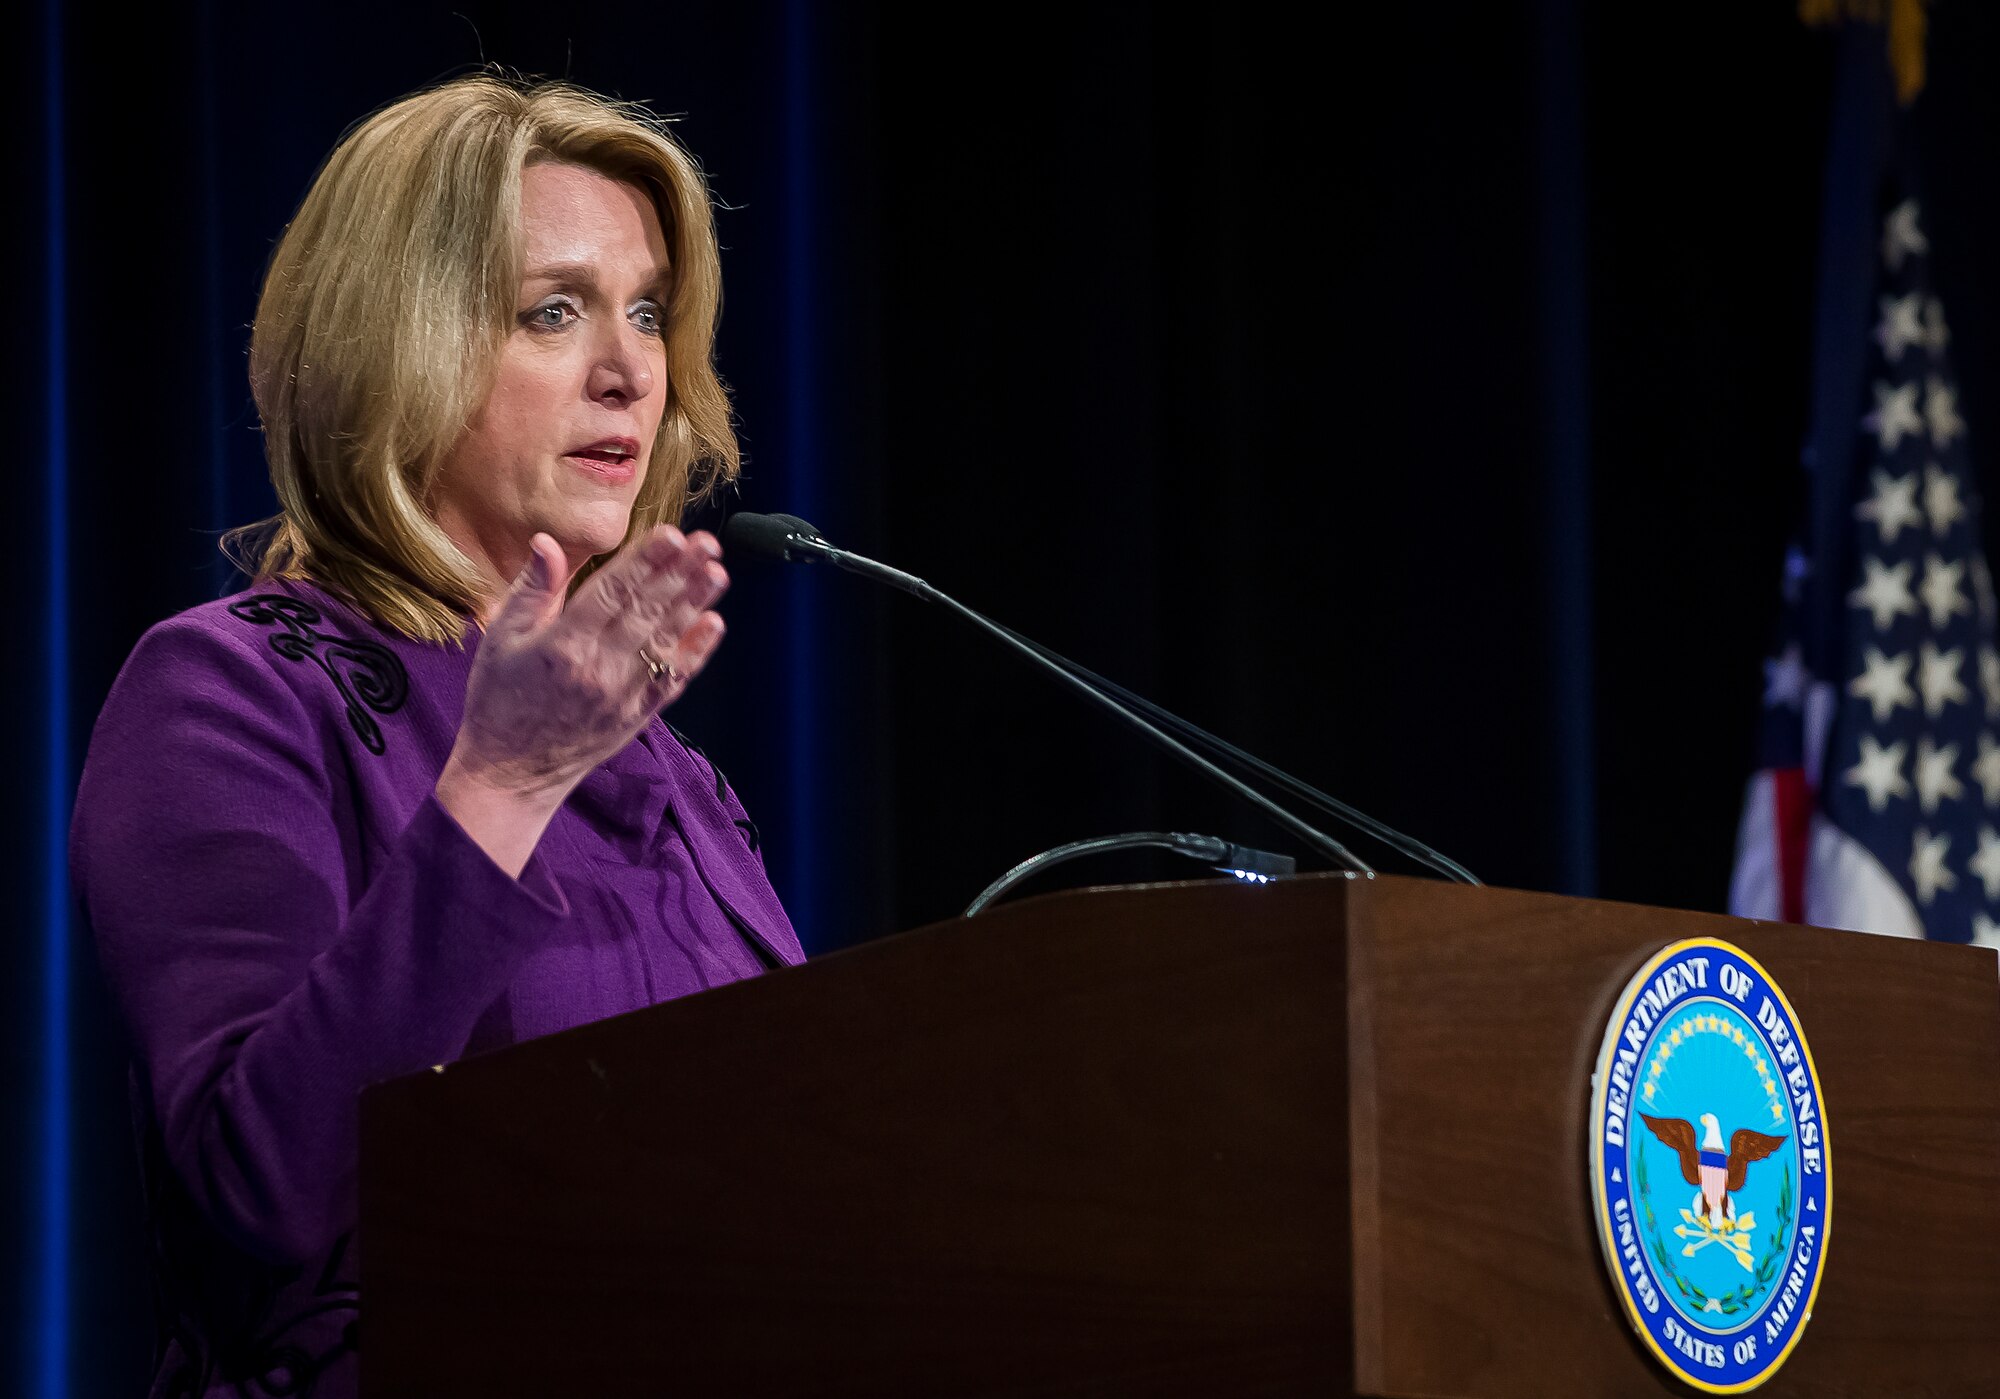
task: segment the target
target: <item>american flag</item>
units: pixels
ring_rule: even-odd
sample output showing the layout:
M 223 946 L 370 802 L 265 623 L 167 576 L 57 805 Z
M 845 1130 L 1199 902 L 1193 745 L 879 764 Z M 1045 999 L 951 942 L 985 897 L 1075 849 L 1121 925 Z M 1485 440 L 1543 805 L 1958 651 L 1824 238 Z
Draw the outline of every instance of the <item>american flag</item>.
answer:
M 1950 333 L 1929 272 L 1930 249 L 1917 200 L 1903 197 L 1882 217 L 1867 398 L 1854 409 L 1859 435 L 1838 567 L 1846 577 L 1809 586 L 1827 563 L 1794 548 L 1786 564 L 1786 627 L 1778 653 L 1767 661 L 1761 762 L 1745 805 L 1731 903 L 1737 914 L 2000 947 L 2000 669 L 1994 593 L 1982 546 L 1979 499 L 1948 352 Z M 1830 642 L 1818 676 L 1810 673 L 1808 631 L 1816 622 Z M 1841 610 L 1839 617 L 1806 615 L 1812 607 Z

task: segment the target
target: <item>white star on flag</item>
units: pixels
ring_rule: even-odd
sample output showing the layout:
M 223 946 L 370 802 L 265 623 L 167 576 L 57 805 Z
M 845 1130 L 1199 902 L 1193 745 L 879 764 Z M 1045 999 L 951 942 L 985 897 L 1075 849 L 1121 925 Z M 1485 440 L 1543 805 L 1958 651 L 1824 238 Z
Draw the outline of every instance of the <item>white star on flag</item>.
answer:
M 1860 761 L 1843 775 L 1847 784 L 1864 788 L 1872 811 L 1882 812 L 1891 797 L 1909 797 L 1911 789 L 1901 774 L 1901 767 L 1907 752 L 1907 744 L 1899 741 L 1885 749 L 1871 735 L 1863 734 L 1859 740 Z
M 1964 659 L 1963 647 L 1941 652 L 1928 640 L 1920 646 L 1918 673 L 1918 687 L 1922 694 L 1924 709 L 1928 717 L 1937 718 L 1947 704 L 1968 702 L 1969 693 L 1957 674 Z
M 2000 924 L 1983 912 L 1975 912 L 1973 919 L 1973 930 L 1972 945 L 1996 948 L 2000 948 Z
M 1924 412 L 1927 419 L 1932 444 L 1941 448 L 1947 446 L 1964 431 L 1964 423 L 1956 408 L 1956 388 L 1934 375 L 1928 381 Z
M 1914 615 L 1918 609 L 1910 585 L 1914 562 L 1907 559 L 1891 568 L 1884 567 L 1880 559 L 1869 555 L 1862 560 L 1865 576 L 1862 586 L 1849 595 L 1851 605 L 1867 608 L 1872 614 L 1875 628 L 1879 631 L 1888 629 L 1899 615 Z
M 1950 844 L 1950 835 L 1942 833 L 1932 837 L 1924 827 L 1920 826 L 1915 829 L 1909 869 L 1919 902 L 1925 905 L 1930 904 L 1940 890 L 1950 890 L 1958 887 L 1956 878 L 1944 863 Z
M 1941 748 L 1934 748 L 1927 734 L 1919 737 L 1915 765 L 1915 778 L 1919 804 L 1926 815 L 1934 813 L 1942 800 L 1955 799 L 1963 794 L 1962 785 L 1951 771 L 1958 755 L 1958 744 L 1948 744 Z
M 1873 389 L 1876 402 L 1875 409 L 1862 419 L 1863 428 L 1875 434 L 1883 452 L 1893 452 L 1905 436 L 1917 436 L 1924 431 L 1925 425 L 1916 403 L 1918 387 L 1914 382 L 1895 387 L 1877 381 Z
M 1898 360 L 1909 347 L 1926 344 L 1926 331 L 1922 321 L 1923 298 L 1921 293 L 1913 292 L 1900 298 L 1882 297 L 1879 301 L 1881 318 L 1875 331 L 1875 338 L 1890 361 Z
M 1798 710 L 1802 706 L 1809 677 L 1803 664 L 1801 647 L 1794 642 L 1779 656 L 1767 659 L 1765 663 L 1766 679 L 1765 706 L 1774 708 L 1782 706 Z
M 1971 605 L 1961 591 L 1961 583 L 1965 570 L 1964 562 L 1948 562 L 1936 554 L 1926 556 L 1924 580 L 1917 590 L 1930 613 L 1932 628 L 1942 631 L 1949 625 L 1951 617 L 1958 614 L 1971 614 Z
M 1985 699 L 1985 712 L 1989 718 L 2000 717 L 2000 652 L 1991 646 L 1982 646 L 1979 653 L 1980 679 Z
M 1990 826 L 1982 824 L 1978 836 L 1978 849 L 1967 865 L 1969 872 L 1978 877 L 1985 887 L 1986 897 L 1989 901 L 2000 900 L 2000 836 Z
M 1931 463 L 1925 470 L 1924 503 L 1933 533 L 1940 536 L 1947 534 L 1953 525 L 1967 516 L 1967 509 L 1959 497 L 1959 479 L 1954 475 Z
M 1855 506 L 1856 518 L 1875 523 L 1885 543 L 1892 543 L 1905 525 L 1920 526 L 1925 522 L 1915 500 L 1918 483 L 1916 473 L 1891 478 L 1886 471 L 1878 469 L 1871 472 L 1872 498 Z
M 1865 672 L 1850 683 L 1850 693 L 1867 700 L 1872 707 L 1875 722 L 1884 724 L 1899 705 L 1915 706 L 1916 696 L 1907 679 L 1913 658 L 1907 652 L 1891 657 L 1886 656 L 1876 647 L 1867 647 L 1864 659 Z
M 1921 256 L 1929 251 L 1928 242 L 1919 225 L 1920 210 L 1917 200 L 1911 199 L 1902 202 L 1886 217 L 1882 250 L 1884 259 L 1891 270 L 1900 270 L 1905 254 Z
M 1949 345 L 1950 336 L 1941 301 L 1933 297 L 1926 303 L 1925 335 L 1924 344 L 1933 356 L 1942 356 Z

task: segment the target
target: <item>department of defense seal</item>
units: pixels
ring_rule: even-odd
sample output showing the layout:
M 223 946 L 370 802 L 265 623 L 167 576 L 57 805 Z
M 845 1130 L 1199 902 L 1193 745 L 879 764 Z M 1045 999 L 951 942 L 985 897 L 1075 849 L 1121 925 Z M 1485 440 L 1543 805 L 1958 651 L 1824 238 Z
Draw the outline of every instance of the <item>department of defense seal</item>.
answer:
M 1589 1156 L 1595 1218 L 1614 1288 L 1645 1345 L 1677 1376 L 1706 1393 L 1729 1394 L 1751 1390 L 1773 1375 L 1797 1343 L 1813 1308 L 1828 1243 L 1831 1160 L 1820 1084 L 1804 1035 L 1784 994 L 1754 959 L 1727 942 L 1703 937 L 1666 946 L 1639 970 L 1616 1003 L 1593 1076 Z

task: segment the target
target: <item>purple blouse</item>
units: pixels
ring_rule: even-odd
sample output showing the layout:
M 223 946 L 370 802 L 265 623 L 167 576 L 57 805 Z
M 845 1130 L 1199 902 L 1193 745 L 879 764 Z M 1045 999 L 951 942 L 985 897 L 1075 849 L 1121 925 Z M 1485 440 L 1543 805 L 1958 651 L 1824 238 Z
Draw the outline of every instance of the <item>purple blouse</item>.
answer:
M 765 874 L 754 827 L 719 772 L 661 720 L 588 776 L 558 813 L 517 881 L 491 862 L 432 795 L 458 728 L 477 631 L 461 649 L 404 640 L 314 586 L 276 583 L 181 614 L 147 632 L 120 674 L 94 730 L 71 832 L 71 872 L 110 990 L 132 1040 L 134 1109 L 143 1148 L 163 1317 L 153 1395 L 292 1395 L 342 1399 L 355 1393 L 357 1093 L 367 1084 L 802 961 L 801 947 Z

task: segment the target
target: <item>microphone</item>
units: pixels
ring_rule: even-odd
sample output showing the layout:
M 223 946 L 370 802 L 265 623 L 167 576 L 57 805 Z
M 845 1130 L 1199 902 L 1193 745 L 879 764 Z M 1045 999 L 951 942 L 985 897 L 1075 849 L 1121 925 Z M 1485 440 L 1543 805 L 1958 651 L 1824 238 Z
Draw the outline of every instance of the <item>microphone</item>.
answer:
M 1449 880 L 1477 886 L 1482 882 L 1462 865 L 1419 840 L 1397 830 L 1055 652 L 965 608 L 908 574 L 829 546 L 813 525 L 793 515 L 741 513 L 724 526 L 724 537 L 758 556 L 793 561 L 811 561 L 824 558 L 929 600 L 935 598 L 971 616 L 985 627 L 1094 689 L 1237 768 L 1284 789 L 1300 801 L 1376 839 Z
M 795 516 L 738 512 L 726 519 L 721 532 L 724 541 L 730 549 L 785 562 L 805 562 L 817 557 L 803 548 L 803 541 L 810 540 L 823 542 L 815 529 Z
M 725 521 L 721 534 L 726 548 L 761 557 L 788 562 L 824 561 L 951 610 L 1039 666 L 1089 702 L 1117 717 L 1173 756 L 1247 802 L 1335 864 L 1370 874 L 1375 871 L 1343 844 L 1221 768 L 1132 709 L 1071 671 L 1069 664 L 909 573 L 831 545 L 809 523 L 791 516 L 738 512 Z

